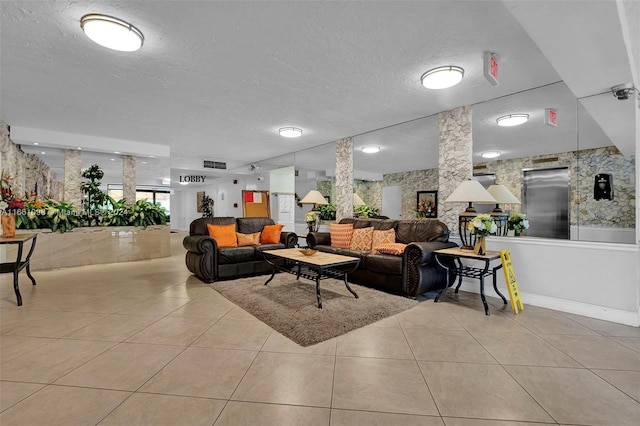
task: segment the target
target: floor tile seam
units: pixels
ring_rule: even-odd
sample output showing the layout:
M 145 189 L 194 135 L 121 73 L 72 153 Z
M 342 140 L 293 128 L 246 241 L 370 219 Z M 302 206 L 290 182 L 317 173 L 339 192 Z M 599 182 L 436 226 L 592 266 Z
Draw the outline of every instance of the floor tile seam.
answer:
M 34 348 L 32 348 L 26 351 L 12 357 L 8 359 L 1 358 L 0 361 L 0 367 L 8 362 L 26 355 L 51 343 L 55 343 L 53 341 L 59 340 L 58 338 L 42 337 L 37 337 L 40 339 L 48 339 L 52 341 L 50 342 L 44 343 L 44 344 Z M 4 336 L 7 337 L 31 337 L 29 336 Z M 0 336 L 0 347 L 1 345 L 3 336 Z
M 234 388 L 230 393 L 229 396 L 228 401 L 232 401 L 234 395 L 237 391 L 241 384 L 247 376 L 248 373 L 250 369 L 251 369 L 262 352 L 256 351 L 254 356 L 240 379 Z M 242 401 L 245 402 L 247 401 Z
M 535 334 L 538 336 L 536 337 L 538 337 L 550 345 L 555 349 L 559 351 L 582 366 L 586 369 L 588 368 L 585 364 L 581 362 L 574 357 L 572 356 L 564 350 L 553 344 L 554 343 L 550 341 L 546 339 L 545 339 L 544 335 Z
M 421 417 L 434 418 L 442 418 L 442 416 L 438 415 L 423 414 L 413 413 L 402 413 L 389 411 L 373 410 L 369 410 L 353 408 L 333 408 L 332 406 L 331 411 L 345 411 L 352 412 L 384 414 L 391 414 L 411 416 Z
M 223 317 L 220 318 L 216 319 L 215 319 L 213 323 L 198 335 L 188 344 L 184 347 L 203 347 L 201 346 L 195 346 L 194 343 L 196 342 L 202 337 L 217 324 L 221 321 Z M 232 348 L 218 348 L 221 349 L 230 349 Z M 207 348 L 207 346 L 204 346 L 204 348 Z M 238 348 L 234 348 L 232 349 L 237 349 Z
M 461 416 L 442 416 L 443 421 L 445 421 L 446 426 L 446 419 L 454 419 L 475 420 L 490 421 L 494 420 L 500 422 L 515 422 L 519 424 L 527 425 L 528 424 L 537 425 L 541 424 L 556 425 L 561 424 L 556 421 L 554 419 L 553 422 L 544 421 L 524 420 L 507 420 L 495 418 L 468 417 Z M 575 424 L 572 426 L 590 426 L 588 425 L 583 425 Z M 572 424 L 566 423 L 562 423 L 562 425 L 568 426 Z
M 500 367 L 519 387 L 539 406 L 549 417 L 551 419 L 557 424 L 559 424 L 559 420 L 554 417 L 542 404 L 542 403 L 531 394 L 520 381 L 519 381 L 501 364 Z M 545 367 L 538 367 L 541 368 L 547 368 Z
M 425 384 L 429 393 L 429 395 L 437 411 L 440 418 L 442 418 L 442 414 L 441 409 L 438 405 L 438 404 L 431 388 L 429 385 L 427 378 L 420 364 L 417 360 L 413 362 L 415 362 L 419 372 L 422 377 L 423 381 Z M 404 413 L 407 414 L 409 413 Z
M 18 401 L 0 411 L 0 414 L 6 412 L 10 409 L 16 406 L 22 402 L 26 400 L 43 390 L 49 386 L 49 384 L 42 384 L 43 386 L 39 389 L 30 394 L 25 396 Z M 32 383 L 26 382 L 17 382 L 20 383 L 27 383 L 31 384 Z
M 232 397 L 228 398 L 228 402 L 248 403 L 253 404 L 258 404 L 278 406 L 298 407 L 309 408 L 313 408 L 330 410 L 332 409 L 331 404 L 328 406 L 319 405 L 299 404 L 291 403 L 273 402 L 261 401 L 249 400 L 237 399 Z
M 627 396 L 632 400 L 639 404 L 639 411 L 640 409 L 640 397 L 637 398 L 631 395 L 606 378 L 600 375 L 595 371 L 592 370 L 594 369 L 589 369 L 593 374 L 613 387 Z M 602 369 L 597 369 L 600 370 L 604 370 Z M 612 370 L 608 370 L 606 371 L 610 371 Z M 614 370 L 617 371 L 619 370 Z

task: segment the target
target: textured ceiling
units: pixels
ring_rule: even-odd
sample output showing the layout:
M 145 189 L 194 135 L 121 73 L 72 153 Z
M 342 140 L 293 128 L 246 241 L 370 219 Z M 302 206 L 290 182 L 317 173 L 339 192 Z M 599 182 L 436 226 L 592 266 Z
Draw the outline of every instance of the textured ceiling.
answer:
M 526 156 L 531 145 L 522 139 L 524 134 L 496 135 L 495 114 L 500 110 L 534 108 L 536 117 L 545 106 L 571 105 L 571 93 L 563 90 L 557 101 L 553 90 L 546 94 L 549 103 L 534 102 L 526 93 L 508 100 L 501 97 L 558 82 L 561 78 L 501 1 L 352 2 L 338 1 L 265 2 L 217 1 L 110 2 L 61 0 L 53 2 L 1 1 L 0 117 L 12 126 L 170 146 L 173 172 L 198 169 L 203 158 L 226 161 L 240 172 L 248 164 L 323 145 L 295 156 L 299 166 L 324 170 L 332 166 L 321 163 L 318 151 L 330 149 L 329 142 L 355 135 L 356 148 L 377 139 L 386 156 L 384 160 L 356 156 L 355 167 L 381 173 L 432 167 L 438 112 L 463 105 L 477 103 L 478 150 L 507 137 L 511 147 Z M 144 48 L 134 53 L 113 52 L 94 44 L 80 31 L 79 20 L 86 13 L 106 13 L 134 23 L 145 35 Z M 445 91 L 428 91 L 420 86 L 420 75 L 433 67 L 452 64 L 465 68 L 464 82 Z M 498 52 L 501 63 L 500 85 L 492 87 L 482 75 L 482 56 L 485 51 Z M 287 139 L 277 135 L 278 127 L 295 126 L 304 129 L 303 138 Z M 411 121 L 405 125 L 376 132 L 370 131 Z M 545 137 L 531 130 L 533 139 Z

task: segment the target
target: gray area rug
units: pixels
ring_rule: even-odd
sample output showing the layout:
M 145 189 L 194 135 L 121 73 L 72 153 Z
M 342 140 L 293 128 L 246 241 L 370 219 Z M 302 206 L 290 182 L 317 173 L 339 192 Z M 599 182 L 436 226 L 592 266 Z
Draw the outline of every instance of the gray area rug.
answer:
M 331 279 L 322 280 L 320 286 L 323 309 L 318 309 L 315 291 L 315 282 L 301 277 L 297 282 L 295 276 L 284 273 L 278 273 L 268 286 L 263 286 L 269 275 L 226 281 L 215 282 L 211 286 L 222 295 L 280 333 L 302 346 L 309 346 L 346 333 L 416 306 L 417 301 L 351 283 L 349 284 L 359 296 L 358 300 L 346 289 L 342 281 Z

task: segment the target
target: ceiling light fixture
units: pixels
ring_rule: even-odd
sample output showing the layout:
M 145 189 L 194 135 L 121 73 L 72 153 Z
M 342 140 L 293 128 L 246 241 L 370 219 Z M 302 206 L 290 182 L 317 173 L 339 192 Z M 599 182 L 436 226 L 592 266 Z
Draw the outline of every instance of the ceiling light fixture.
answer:
M 85 33 L 91 40 L 100 45 L 115 50 L 129 52 L 135 51 L 141 48 L 144 41 L 144 37 L 141 31 L 131 24 L 118 18 L 106 15 L 98 14 L 87 14 L 82 17 L 80 23 L 81 27 Z
M 380 151 L 380 146 L 363 146 L 360 150 L 364 153 L 371 154 L 376 153 Z
M 303 130 L 295 127 L 284 127 L 279 129 L 279 134 L 284 137 L 291 138 L 301 137 Z
M 510 115 L 501 116 L 496 120 L 498 125 L 504 127 L 510 127 L 517 126 L 523 124 L 527 122 L 529 118 L 529 114 L 508 114 Z
M 484 158 L 496 158 L 500 156 L 502 152 L 498 151 L 488 151 L 483 153 L 480 155 Z
M 424 87 L 428 89 L 445 89 L 456 85 L 462 81 L 464 73 L 463 68 L 456 66 L 445 66 L 443 67 L 439 67 L 428 71 L 421 76 L 421 82 Z

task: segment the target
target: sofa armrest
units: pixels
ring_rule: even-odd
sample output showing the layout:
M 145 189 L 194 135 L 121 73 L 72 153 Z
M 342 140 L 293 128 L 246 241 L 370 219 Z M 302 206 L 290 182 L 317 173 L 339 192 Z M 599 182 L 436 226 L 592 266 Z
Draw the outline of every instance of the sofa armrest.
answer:
M 218 247 L 214 238 L 204 235 L 188 235 L 183 240 L 183 246 L 187 251 L 185 257 L 185 262 L 188 270 L 205 283 L 211 283 L 216 279 L 217 269 L 217 257 Z
M 183 238 L 183 245 L 186 250 L 193 252 L 200 253 L 204 253 L 208 251 L 217 251 L 217 244 L 214 238 L 209 236 L 201 235 L 189 235 Z
M 452 242 L 413 242 L 408 244 L 405 253 L 407 253 L 411 263 L 418 265 L 425 265 L 435 263 L 435 258 L 433 252 L 436 250 L 447 248 L 458 247 L 458 245 Z
M 326 232 L 309 232 L 306 238 L 307 244 L 311 249 L 318 245 L 325 245 L 330 246 L 331 242 L 330 233 Z
M 286 248 L 293 248 L 297 245 L 298 241 L 297 233 L 293 232 L 281 232 L 280 242 L 285 245 Z
M 403 288 L 402 292 L 404 296 L 414 298 L 419 294 L 445 285 L 446 277 L 444 273 L 444 269 L 439 266 L 436 261 L 433 252 L 439 249 L 457 247 L 457 244 L 450 242 L 411 242 L 405 249 L 404 255 L 406 260 L 404 264 L 406 269 L 403 272 Z M 455 272 L 453 268 L 450 271 L 449 285 L 455 280 Z M 435 277 L 442 274 L 441 278 Z M 432 281 L 436 279 L 437 282 Z

